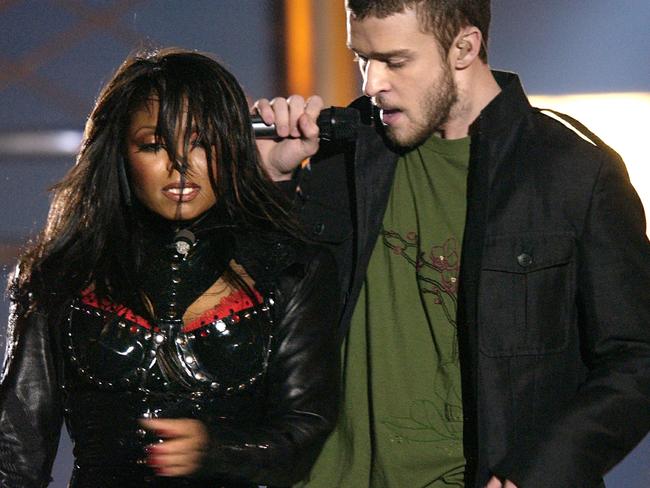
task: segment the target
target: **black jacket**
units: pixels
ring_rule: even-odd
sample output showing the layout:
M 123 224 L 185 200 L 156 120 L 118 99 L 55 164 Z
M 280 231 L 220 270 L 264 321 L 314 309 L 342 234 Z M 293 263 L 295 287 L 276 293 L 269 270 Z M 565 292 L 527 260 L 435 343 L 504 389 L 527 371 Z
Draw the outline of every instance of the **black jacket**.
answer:
M 338 351 L 335 331 L 338 294 L 335 263 L 330 254 L 321 248 L 289 240 L 252 242 L 256 237 L 249 234 L 238 248 L 236 259 L 255 280 L 256 289 L 273 297 L 272 321 L 269 325 L 273 341 L 264 378 L 258 382 L 263 410 L 255 412 L 256 421 L 224 424 L 217 419 L 207 426 L 211 439 L 198 480 L 175 481 L 168 479 L 159 479 L 160 486 L 203 486 L 220 480 L 219 486 L 247 487 L 261 485 L 288 486 L 306 475 L 328 433 L 334 426 L 338 401 Z M 7 337 L 7 351 L 0 392 L 0 486 L 4 488 L 34 488 L 48 485 L 63 418 L 72 426 L 88 417 L 88 425 L 107 434 L 108 439 L 89 439 L 85 429 L 76 430 L 86 445 L 97 446 L 94 452 L 80 452 L 78 444 L 75 448 L 76 460 L 104 456 L 104 446 L 121 446 L 122 427 L 135 419 L 109 419 L 111 411 L 120 411 L 128 399 L 122 391 L 93 390 L 93 385 L 80 386 L 63 350 L 66 344 L 65 321 L 36 311 L 26 315 L 14 302 Z M 141 486 L 142 481 L 132 480 L 122 474 L 132 466 L 116 467 L 110 476 L 125 477 L 124 483 L 100 482 L 92 471 L 83 471 L 71 486 Z M 235 397 L 215 398 L 227 408 Z M 81 405 L 71 403 L 71 398 L 86 398 Z M 70 383 L 82 393 L 71 392 Z M 104 397 L 110 403 L 102 408 Z M 217 365 L 222 358 L 214 358 Z M 253 408 L 243 403 L 242 408 Z M 134 466 L 134 470 L 146 468 Z
M 643 210 L 620 158 L 606 146 L 585 141 L 574 131 L 529 104 L 515 74 L 494 73 L 503 90 L 482 112 L 471 128 L 471 155 L 468 182 L 467 215 L 461 262 L 458 319 L 460 335 L 468 486 L 483 486 L 492 473 L 509 478 L 521 488 L 595 487 L 602 482 L 601 476 L 625 456 L 650 430 L 650 246 L 647 240 Z M 385 211 L 398 156 L 385 142 L 379 127 L 361 127 L 355 147 L 324 147 L 300 175 L 297 211 L 314 238 L 329 245 L 337 257 L 343 286 L 344 307 L 339 336 L 346 334 Z M 368 99 L 362 98 L 353 103 L 370 123 L 373 117 Z

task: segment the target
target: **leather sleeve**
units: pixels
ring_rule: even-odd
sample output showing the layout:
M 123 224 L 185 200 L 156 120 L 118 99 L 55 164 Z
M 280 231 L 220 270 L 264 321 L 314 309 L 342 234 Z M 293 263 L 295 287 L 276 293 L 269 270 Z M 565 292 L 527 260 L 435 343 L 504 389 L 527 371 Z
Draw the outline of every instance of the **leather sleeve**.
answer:
M 315 460 L 327 436 L 334 426 L 338 407 L 339 383 L 339 352 L 336 331 L 339 310 L 336 266 L 332 257 L 323 250 L 307 259 L 302 277 L 283 280 L 278 298 L 279 311 L 276 315 L 275 350 L 271 357 L 267 372 L 268 390 L 267 416 L 264 425 L 257 427 L 242 426 L 236 429 L 226 429 L 216 425 L 210 426 L 211 445 L 205 459 L 201 475 L 239 479 L 272 486 L 288 486 L 304 478 Z
M 62 401 L 56 369 L 55 349 L 46 317 L 36 312 L 31 313 L 28 317 L 18 313 L 14 304 L 10 314 L 4 365 L 0 390 L 0 488 L 32 488 L 48 486 L 50 479 L 50 473 L 58 445 L 62 421 Z
M 589 368 L 588 378 L 563 414 L 546 430 L 542 439 L 533 449 L 515 455 L 514 469 L 508 476 L 519 488 L 540 487 L 592 487 L 600 485 L 602 476 L 624 457 L 650 430 L 650 245 L 647 238 L 642 206 L 628 179 L 621 159 L 606 158 L 602 165 L 595 185 L 583 232 L 578 241 L 578 309 L 584 360 Z

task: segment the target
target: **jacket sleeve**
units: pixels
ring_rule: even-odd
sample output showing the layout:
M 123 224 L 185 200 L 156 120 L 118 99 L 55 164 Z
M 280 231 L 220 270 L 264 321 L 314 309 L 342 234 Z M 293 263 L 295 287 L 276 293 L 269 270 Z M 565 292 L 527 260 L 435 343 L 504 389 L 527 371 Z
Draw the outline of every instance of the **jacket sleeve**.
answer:
M 650 245 L 647 238 L 642 206 L 630 183 L 621 159 L 608 158 L 602 164 L 594 189 L 583 232 L 578 241 L 578 308 L 583 358 L 589 369 L 588 377 L 569 406 L 545 432 L 541 440 L 532 451 L 517 453 L 514 470 L 507 476 L 521 488 L 538 487 L 598 487 L 602 476 L 624 457 L 650 430 Z
M 47 486 L 51 480 L 50 473 L 58 445 L 62 421 L 62 402 L 56 369 L 55 352 L 46 317 L 36 312 L 30 313 L 27 317 L 19 312 L 16 305 L 12 303 L 6 338 L 6 347 L 0 392 L 0 488 L 34 488 Z
M 219 426 L 209 426 L 211 445 L 206 455 L 201 475 L 239 479 L 266 485 L 285 486 L 295 483 L 307 475 L 336 419 L 339 390 L 339 354 L 336 330 L 339 310 L 338 303 L 337 273 L 333 258 L 323 250 L 306 263 L 305 274 L 279 297 L 281 311 L 277 316 L 275 339 L 276 346 L 268 367 L 268 395 L 266 420 L 263 426 L 251 427 L 245 426 L 229 430 Z

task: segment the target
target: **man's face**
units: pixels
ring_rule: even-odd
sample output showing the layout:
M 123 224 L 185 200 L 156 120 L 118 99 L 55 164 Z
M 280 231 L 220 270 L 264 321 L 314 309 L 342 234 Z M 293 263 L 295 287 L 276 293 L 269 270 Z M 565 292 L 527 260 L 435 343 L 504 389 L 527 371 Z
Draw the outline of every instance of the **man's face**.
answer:
M 442 56 L 440 46 L 433 35 L 421 31 L 415 10 L 409 8 L 403 12 L 380 19 L 372 16 L 358 21 L 348 11 L 348 45 L 356 55 L 363 79 L 363 91 L 380 108 L 381 118 L 389 138 L 397 145 L 407 147 L 418 145 L 436 131 L 443 128 L 457 99 L 457 91 L 447 59 Z

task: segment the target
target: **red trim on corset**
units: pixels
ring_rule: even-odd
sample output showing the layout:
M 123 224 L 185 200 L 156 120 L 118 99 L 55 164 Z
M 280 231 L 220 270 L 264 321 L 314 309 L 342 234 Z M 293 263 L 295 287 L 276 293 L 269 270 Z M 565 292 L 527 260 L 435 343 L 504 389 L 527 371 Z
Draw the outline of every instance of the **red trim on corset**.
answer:
M 223 297 L 215 307 L 207 310 L 198 317 L 187 324 L 183 328 L 183 332 L 188 332 L 198 329 L 219 319 L 253 307 L 254 305 L 250 297 L 243 290 L 237 290 L 227 296 Z M 147 329 L 152 329 L 151 324 L 144 318 L 136 314 L 126 307 L 112 302 L 107 299 L 100 300 L 92 290 L 88 289 L 81 292 L 81 301 L 85 304 L 97 309 L 116 314 L 131 322 Z M 253 290 L 256 299 L 261 303 L 262 297 L 257 290 Z
M 129 321 L 147 329 L 151 329 L 151 324 L 144 318 L 136 314 L 126 307 L 125 306 L 116 304 L 104 298 L 100 301 L 96 294 L 91 289 L 86 289 L 81 294 L 81 300 L 83 303 L 98 309 L 111 313 L 115 313 Z
M 252 308 L 254 305 L 250 297 L 242 290 L 238 290 L 222 298 L 217 306 L 204 312 L 197 318 L 193 320 L 184 326 L 183 331 L 187 332 L 195 330 L 216 320 L 241 311 L 247 309 Z M 262 302 L 262 296 L 255 290 L 253 290 L 256 300 Z

